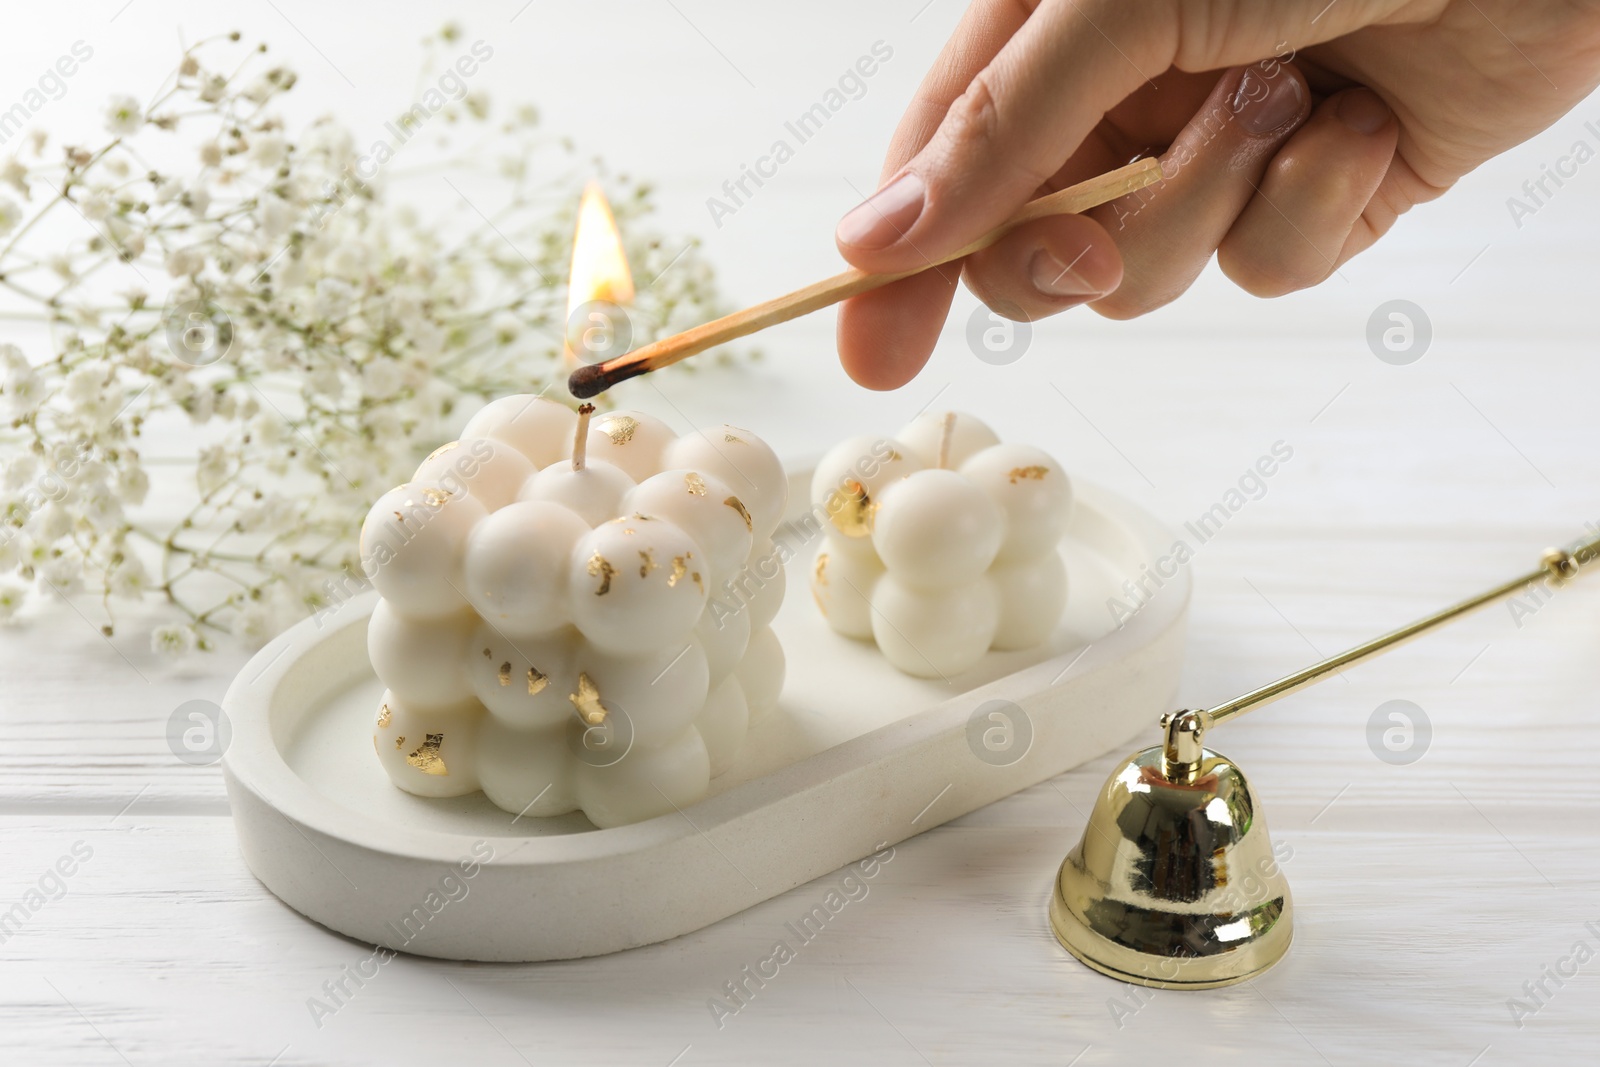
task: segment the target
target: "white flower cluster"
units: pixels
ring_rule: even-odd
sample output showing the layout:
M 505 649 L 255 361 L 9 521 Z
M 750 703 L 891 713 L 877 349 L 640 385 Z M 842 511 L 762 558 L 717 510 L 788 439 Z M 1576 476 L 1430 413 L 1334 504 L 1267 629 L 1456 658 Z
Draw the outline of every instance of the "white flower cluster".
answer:
M 613 412 L 594 420 L 537 396 L 513 396 L 494 401 L 468 423 L 461 439 L 434 452 L 408 481 L 373 504 L 360 535 L 363 567 L 380 594 L 368 631 L 369 658 L 386 688 L 372 737 L 382 765 L 396 786 L 421 796 L 448 797 L 482 790 L 496 806 L 518 815 L 549 816 L 580 810 L 600 828 L 640 821 L 699 800 L 743 744 L 750 717 L 775 706 L 784 673 L 783 652 L 770 625 L 784 594 L 780 577 L 734 611 L 708 597 L 775 553 L 771 538 L 787 506 L 787 478 L 773 450 L 747 431 L 727 425 L 678 438 L 662 421 L 640 412 Z
M 301 616 L 347 598 L 356 582 L 355 527 L 376 492 L 396 483 L 485 400 L 563 377 L 565 286 L 581 174 L 571 149 L 538 133 L 530 106 L 496 118 L 482 92 L 427 104 L 428 126 L 418 129 L 420 104 L 395 121 L 413 136 L 383 153 L 363 152 L 349 129 L 328 118 L 294 131 L 273 109 L 296 75 L 221 39 L 194 45 L 153 101 L 120 95 L 104 111 L 109 137 L 97 147 L 54 146 L 42 130 L 12 141 L 0 166 L 0 300 L 9 317 L 38 319 L 30 351 L 0 349 L 0 618 L 25 605 L 32 588 L 101 597 L 109 634 L 114 598 L 145 599 L 175 608 L 176 621 L 152 635 L 159 652 L 205 649 L 220 631 L 257 643 Z M 631 263 L 653 281 L 629 310 L 634 337 L 641 343 L 717 314 L 708 265 L 688 241 L 665 241 L 637 224 L 650 207 L 645 185 L 608 180 Z M 487 165 L 501 176 L 465 202 L 439 175 Z M 430 42 L 428 64 L 458 69 L 468 47 L 450 27 Z M 161 509 L 143 509 L 156 459 L 179 460 L 156 491 Z M 475 129 L 493 146 L 455 146 L 449 137 Z M 414 194 L 404 179 L 411 170 L 427 178 Z M 168 293 L 148 291 L 160 279 L 171 279 Z
M 1068 577 L 1058 548 L 1070 515 L 1073 493 L 1066 473 L 1051 456 L 1031 446 L 1001 443 L 992 429 L 968 414 L 921 415 L 892 439 L 850 438 L 831 449 L 818 464 L 812 484 L 812 506 L 828 515 L 827 537 L 816 558 L 812 579 L 813 596 L 832 629 L 853 638 L 872 639 L 892 665 L 910 675 L 945 678 L 971 667 L 989 649 L 1025 649 L 1046 640 L 1061 619 Z

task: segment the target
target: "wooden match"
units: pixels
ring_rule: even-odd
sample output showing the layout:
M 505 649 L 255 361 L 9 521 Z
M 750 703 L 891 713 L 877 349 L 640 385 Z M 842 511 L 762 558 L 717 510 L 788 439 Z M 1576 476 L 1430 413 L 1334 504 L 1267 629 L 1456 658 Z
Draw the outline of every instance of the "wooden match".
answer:
M 713 347 L 812 312 L 879 287 L 966 256 L 991 245 L 1020 224 L 1047 216 L 1078 213 L 1122 197 L 1161 180 L 1160 162 L 1149 157 L 1031 201 L 1003 224 L 940 260 L 912 270 L 887 274 L 869 274 L 853 268 L 785 295 L 742 310 L 598 363 L 583 366 L 572 372 L 567 385 L 574 398 L 594 397 L 620 382 L 672 364 Z

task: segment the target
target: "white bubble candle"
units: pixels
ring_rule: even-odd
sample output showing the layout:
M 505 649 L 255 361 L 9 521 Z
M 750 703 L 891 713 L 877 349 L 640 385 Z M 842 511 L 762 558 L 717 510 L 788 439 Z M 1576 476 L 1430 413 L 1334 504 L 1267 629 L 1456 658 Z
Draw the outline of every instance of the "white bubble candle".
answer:
M 518 816 L 544 817 L 580 810 L 600 828 L 662 815 L 705 797 L 711 778 L 731 765 L 752 718 L 776 704 L 785 662 L 765 604 L 710 610 L 709 591 L 735 579 L 765 552 L 786 507 L 787 479 L 775 453 L 751 433 L 730 425 L 680 437 L 658 419 L 636 411 L 592 416 L 535 396 L 511 396 L 485 406 L 455 441 L 427 457 L 412 480 L 378 499 L 360 535 L 363 564 L 380 595 L 367 633 L 370 659 L 385 688 L 372 733 L 379 760 L 395 786 L 423 797 L 453 797 L 482 790 L 495 805 Z
M 1061 618 L 1067 596 L 1067 574 L 1059 549 L 1072 506 L 1072 485 L 1060 464 L 1036 447 L 1001 442 L 993 430 L 971 415 L 928 413 L 917 418 L 892 439 L 848 438 L 821 459 L 812 481 L 812 504 L 828 516 L 825 539 L 812 568 L 812 592 L 831 628 L 851 638 L 873 640 L 890 664 L 913 676 L 948 678 L 974 665 L 988 649 L 1026 649 L 1047 640 Z

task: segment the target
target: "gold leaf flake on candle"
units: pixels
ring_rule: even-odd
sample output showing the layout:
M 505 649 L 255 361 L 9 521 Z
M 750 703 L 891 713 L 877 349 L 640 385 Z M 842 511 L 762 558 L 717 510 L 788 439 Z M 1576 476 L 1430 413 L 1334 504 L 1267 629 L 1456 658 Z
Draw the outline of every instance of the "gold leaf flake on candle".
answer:
M 377 718 L 376 724 L 379 729 L 387 728 L 391 724 L 392 715 L 391 710 L 385 702 L 380 708 Z
M 724 442 L 731 443 L 743 444 L 747 443 L 743 438 L 738 436 L 732 432 L 724 432 Z M 741 433 L 749 433 L 737 427 L 731 427 L 730 430 L 737 430 Z
M 599 587 L 595 590 L 595 595 L 606 595 L 610 590 L 611 582 L 616 572 L 612 564 L 597 552 L 587 562 L 587 573 L 592 577 L 597 577 L 601 579 Z
M 657 521 L 655 517 L 638 513 L 628 516 L 623 516 L 608 520 L 608 525 L 619 525 L 623 527 L 622 534 L 631 536 L 636 534 L 636 529 L 629 523 L 647 523 Z
M 608 714 L 601 701 L 597 686 L 586 673 L 580 673 L 578 681 L 578 692 L 569 695 L 569 699 L 580 717 L 587 724 L 593 726 L 603 724 Z
M 858 539 L 871 536 L 877 504 L 860 481 L 848 478 L 830 498 L 830 521 L 845 536 Z
M 696 571 L 691 573 L 691 579 L 695 584 L 698 590 L 703 594 L 705 591 L 704 586 L 700 572 Z
M 505 661 L 500 666 L 498 670 L 498 682 L 501 687 L 509 687 L 512 669 L 512 665 L 509 661 Z
M 1009 482 L 1014 485 L 1025 479 L 1036 480 L 1043 480 L 1048 473 L 1048 467 L 1040 465 L 1013 468 L 1008 473 Z
M 445 736 L 441 733 L 427 733 L 423 744 L 406 756 L 406 762 L 426 775 L 435 776 L 448 776 L 448 770 L 440 754 L 440 749 Z
M 531 665 L 527 673 L 527 691 L 529 695 L 535 695 L 544 690 L 548 685 L 548 676 Z
M 405 739 L 404 735 L 396 736 L 395 743 L 395 748 L 399 749 L 404 745 Z
M 435 488 L 428 488 L 422 491 L 423 499 L 428 506 L 436 509 L 440 508 L 450 500 L 452 495 L 449 491 Z
M 704 479 L 699 473 L 687 472 L 684 477 L 685 483 L 689 494 L 703 497 L 707 495 L 707 486 Z
M 730 507 L 736 511 L 743 520 L 748 530 L 753 530 L 753 524 L 751 515 L 741 500 L 735 496 L 729 496 L 723 502 L 726 506 Z
M 649 572 L 658 568 L 653 556 L 653 550 L 639 550 L 640 562 L 639 573 L 641 578 L 646 578 Z
M 492 656 L 490 648 L 484 647 L 482 650 L 482 655 L 486 658 L 491 658 Z
M 600 421 L 598 428 L 609 437 L 613 445 L 620 446 L 627 444 L 632 440 L 639 425 L 638 421 L 630 416 L 622 415 L 611 415 Z
M 814 570 L 814 580 L 817 585 L 825 587 L 828 583 L 828 579 L 826 575 L 826 569 L 829 558 L 827 552 L 817 554 Z
M 460 440 L 445 443 L 436 449 L 428 455 L 427 459 L 431 460 L 460 446 Z
M 688 556 L 674 556 L 672 570 L 668 578 L 667 585 L 674 588 L 683 577 L 687 570 L 687 562 Z
M 890 449 L 888 453 L 888 458 L 890 462 L 899 462 L 903 461 L 903 455 L 896 450 Z

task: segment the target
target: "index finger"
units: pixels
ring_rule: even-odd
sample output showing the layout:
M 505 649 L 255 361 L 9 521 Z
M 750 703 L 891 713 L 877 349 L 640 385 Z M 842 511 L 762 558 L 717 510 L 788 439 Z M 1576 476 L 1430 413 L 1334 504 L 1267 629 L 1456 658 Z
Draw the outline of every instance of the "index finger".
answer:
M 837 329 L 839 355 L 849 375 L 860 384 L 874 389 L 896 388 L 915 375 L 930 355 L 961 275 L 961 263 L 955 262 L 902 279 L 879 290 L 849 299 L 840 309 Z M 974 76 L 986 66 L 1030 15 L 1038 0 L 974 0 L 924 78 L 895 129 L 881 175 L 893 175 L 933 137 L 953 101 L 964 92 Z
M 842 219 L 835 234 L 841 252 L 853 265 L 870 272 L 899 272 L 925 266 L 1003 222 L 1055 172 L 1111 108 L 1146 80 L 1140 70 L 1165 71 L 1176 48 L 1176 19 L 1171 17 L 1174 0 L 1131 4 L 1118 0 L 1044 0 L 1024 19 L 1004 41 L 988 60 L 962 36 L 945 50 L 962 67 L 929 77 L 896 137 L 896 154 L 922 142 L 880 190 Z M 976 27 L 1002 26 L 993 19 L 998 4 L 985 0 L 965 29 L 992 45 L 995 38 L 978 36 Z M 925 131 L 942 103 L 945 107 L 930 135 Z
M 1037 7 L 1039 0 L 976 0 L 968 8 L 916 90 L 892 136 L 880 177 L 880 182 L 894 175 L 932 139 L 953 102 L 963 94 L 974 77 L 988 65 Z

